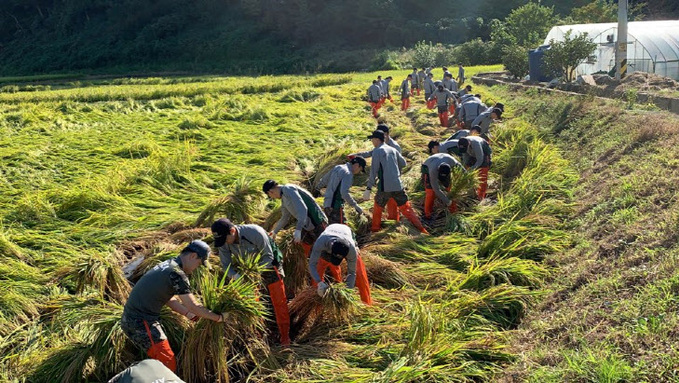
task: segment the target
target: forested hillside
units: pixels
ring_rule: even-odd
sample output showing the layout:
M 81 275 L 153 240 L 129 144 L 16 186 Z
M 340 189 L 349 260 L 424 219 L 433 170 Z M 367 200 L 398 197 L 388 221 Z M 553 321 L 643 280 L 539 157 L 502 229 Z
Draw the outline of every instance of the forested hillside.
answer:
M 189 70 L 261 73 L 367 69 L 371 59 L 382 50 L 408 47 L 421 40 L 452 44 L 479 37 L 485 40 L 490 37 L 490 20 L 505 18 L 511 10 L 525 4 L 528 0 L 455 0 L 451 1 L 413 0 L 353 0 L 345 1 L 295 0 L 202 0 L 189 2 L 174 0 L 3 0 L 0 4 L 0 71 L 5 75 L 104 68 L 108 70 L 163 71 Z M 643 11 L 651 18 L 677 17 L 679 9 L 672 1 L 654 1 Z M 569 2 L 546 0 L 540 4 L 554 7 L 555 14 L 567 16 L 572 8 L 585 5 L 592 0 L 577 0 Z

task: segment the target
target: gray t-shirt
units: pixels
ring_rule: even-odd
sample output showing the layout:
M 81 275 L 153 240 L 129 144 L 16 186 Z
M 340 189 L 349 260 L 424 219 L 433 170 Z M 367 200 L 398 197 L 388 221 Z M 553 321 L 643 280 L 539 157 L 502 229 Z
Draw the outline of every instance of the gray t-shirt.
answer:
M 159 264 L 145 274 L 137 283 L 133 288 L 124 307 L 123 316 L 129 318 L 138 318 L 150 321 L 157 321 L 160 317 L 161 310 L 173 296 L 189 294 L 191 292 L 188 278 L 181 267 L 181 259 L 178 257 Z

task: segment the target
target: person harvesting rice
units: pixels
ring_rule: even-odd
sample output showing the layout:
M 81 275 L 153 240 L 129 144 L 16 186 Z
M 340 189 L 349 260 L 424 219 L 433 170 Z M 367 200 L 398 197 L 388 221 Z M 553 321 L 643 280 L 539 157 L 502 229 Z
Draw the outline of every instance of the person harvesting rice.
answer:
M 210 311 L 198 304 L 197 300 L 191 292 L 188 276 L 201 265 L 207 266 L 210 249 L 206 243 L 196 239 L 183 249 L 178 257 L 162 262 L 146 273 L 134 286 L 124 307 L 121 322 L 121 328 L 128 338 L 138 347 L 145 351 L 150 358 L 157 359 L 172 371 L 176 372 L 176 364 L 175 355 L 160 324 L 160 317 L 161 309 L 166 305 L 176 312 L 192 320 L 196 320 L 200 317 L 212 320 L 216 322 L 223 322 L 225 317 L 224 313 L 218 314 Z
M 249 257 L 260 256 L 259 264 L 266 269 L 262 274 L 262 278 L 270 296 L 280 336 L 281 345 L 290 345 L 289 335 L 290 321 L 285 290 L 283 281 L 284 273 L 282 265 L 282 255 L 264 229 L 257 225 L 234 225 L 229 219 L 221 218 L 213 223 L 211 227 L 214 240 L 214 245 L 218 248 L 220 260 L 223 268 L 231 279 L 237 279 L 241 277 L 241 272 L 232 262 L 232 256 Z
M 344 259 L 347 263 L 346 287 L 351 288 L 358 287 L 362 302 L 372 306 L 370 290 L 364 263 L 360 256 L 351 230 L 348 226 L 340 224 L 333 224 L 328 226 L 317 240 L 313 247 L 309 261 L 309 268 L 313 285 L 317 287 L 317 295 L 324 296 L 329 284 L 324 281 L 325 272 L 328 268 L 332 276 L 337 282 L 341 281 L 340 268 L 339 266 Z

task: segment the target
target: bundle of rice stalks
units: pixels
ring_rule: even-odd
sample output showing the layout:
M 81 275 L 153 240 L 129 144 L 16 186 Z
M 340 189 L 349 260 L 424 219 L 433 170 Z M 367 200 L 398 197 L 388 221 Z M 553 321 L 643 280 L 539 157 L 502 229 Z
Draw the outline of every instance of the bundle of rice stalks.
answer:
M 448 198 L 453 201 L 459 202 L 468 196 L 475 196 L 475 190 L 478 186 L 478 171 L 465 171 L 456 166 L 451 173 L 451 187 L 447 194 Z
M 227 318 L 223 324 L 204 319 L 199 320 L 195 326 L 189 330 L 179 358 L 184 380 L 192 382 L 229 382 L 231 376 L 242 377 L 262 359 L 268 357 L 269 349 L 263 338 L 265 329 L 264 319 L 265 311 L 262 303 L 257 298 L 257 283 L 248 282 L 244 277 L 227 283 L 226 273 L 220 277 L 212 273 L 203 273 L 198 277 L 204 306 L 214 312 L 227 313 Z
M 499 227 L 491 234 L 486 237 L 478 248 L 478 258 L 495 257 L 513 257 L 540 261 L 548 255 L 562 251 L 569 246 L 570 242 L 568 234 L 561 230 L 550 228 L 544 225 L 545 221 L 538 216 L 530 216 L 525 218 L 508 222 Z
M 252 223 L 262 208 L 262 200 L 264 196 L 261 190 L 261 185 L 255 185 L 253 180 L 245 177 L 241 177 L 230 185 L 231 190 L 227 195 L 212 202 L 203 210 L 195 222 L 195 226 L 201 226 L 212 223 L 218 217 L 227 217 L 234 222 Z
M 133 283 L 136 283 L 146 272 L 162 262 L 177 256 L 175 249 L 176 246 L 165 243 L 156 244 L 153 249 L 136 267 L 128 279 Z
M 266 230 L 272 230 L 274 226 L 282 216 L 282 213 L 280 203 L 277 199 L 273 201 L 270 201 L 267 205 L 267 209 L 269 209 L 269 213 L 262 224 L 262 227 Z
M 121 268 L 116 261 L 105 258 L 100 255 L 96 254 L 72 266 L 68 266 L 57 271 L 56 276 L 61 282 L 74 283 L 76 294 L 82 294 L 89 289 L 93 289 L 103 298 L 120 303 L 125 303 L 131 289 L 129 283 L 125 277 Z
M 64 382 L 89 380 L 104 381 L 111 376 L 127 367 L 135 358 L 138 352 L 135 348 L 127 339 L 120 326 L 120 319 L 122 315 L 123 307 L 119 304 L 101 301 L 97 299 L 65 301 L 59 312 L 55 313 L 51 321 L 51 331 L 58 331 L 64 337 L 75 337 L 72 342 L 63 347 L 58 347 L 52 350 L 49 357 L 38 366 L 36 373 L 38 377 L 50 377 L 45 380 L 40 378 L 36 381 L 54 381 L 54 377 L 59 377 Z
M 409 276 L 403 270 L 403 264 L 390 261 L 377 256 L 366 253 L 362 253 L 361 256 L 365 264 L 368 279 L 373 283 L 386 288 L 400 288 L 409 285 Z
M 347 155 L 353 152 L 359 150 L 354 140 L 350 141 L 345 140 L 338 143 L 331 143 L 324 146 L 323 154 L 304 163 L 301 163 L 301 172 L 304 178 L 303 184 L 311 191 L 315 190 L 319 190 L 319 185 L 321 178 L 333 169 L 336 165 L 340 165 L 347 162 Z M 353 181 L 356 183 L 363 181 L 363 177 L 359 176 Z
M 360 243 L 362 239 L 370 235 L 371 221 L 365 215 L 351 214 L 348 218 L 346 224 L 350 227 Z
M 304 289 L 309 285 L 309 272 L 308 259 L 304 252 L 304 250 L 300 245 L 293 243 L 292 232 L 288 231 L 283 237 L 280 249 L 283 254 L 283 267 L 285 275 L 284 280 L 287 295 L 295 295 Z
M 542 284 L 548 273 L 545 267 L 532 260 L 521 259 L 517 258 L 492 258 L 482 263 L 475 262 L 471 265 L 466 276 L 455 289 L 467 289 L 480 291 L 496 285 L 507 284 L 518 286 L 536 287 Z
M 29 321 L 39 314 L 38 305 L 43 298 L 45 290 L 45 286 L 34 283 L 30 281 L 15 280 L 4 280 L 0 279 L 0 318 L 16 321 L 22 323 Z
M 262 274 L 265 270 L 264 266 L 260 264 L 261 255 L 252 256 L 248 255 L 234 254 L 232 257 L 231 267 L 238 271 L 242 278 L 251 283 L 261 285 L 262 281 Z
M 329 327 L 336 327 L 339 325 L 349 323 L 357 311 L 357 301 L 356 294 L 353 290 L 349 289 L 338 283 L 334 283 L 329 286 L 324 297 L 320 297 L 314 288 L 310 287 L 300 292 L 289 304 L 289 308 L 291 323 L 291 335 L 300 334 L 308 330 L 315 325 L 323 324 Z
M 503 284 L 501 285 L 493 286 L 479 292 L 467 290 L 461 290 L 453 294 L 454 302 L 457 312 L 456 317 L 463 317 L 475 315 L 479 315 L 497 324 L 504 329 L 510 329 L 516 327 L 524 316 L 527 307 L 533 300 L 535 293 L 530 291 L 527 287 L 515 286 Z

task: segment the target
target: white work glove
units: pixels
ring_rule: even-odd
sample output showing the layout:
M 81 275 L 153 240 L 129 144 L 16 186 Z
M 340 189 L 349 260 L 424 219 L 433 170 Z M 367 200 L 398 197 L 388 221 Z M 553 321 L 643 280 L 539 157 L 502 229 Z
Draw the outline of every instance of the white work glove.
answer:
M 366 189 L 363 194 L 363 196 L 362 196 L 364 201 L 368 201 L 370 198 L 371 191 L 368 189 Z
M 302 237 L 302 235 L 301 230 L 295 230 L 293 235 L 293 239 L 294 243 L 301 243 Z
M 321 298 L 325 297 L 327 290 L 329 287 L 329 285 L 323 281 L 319 283 L 317 287 L 317 293 Z

